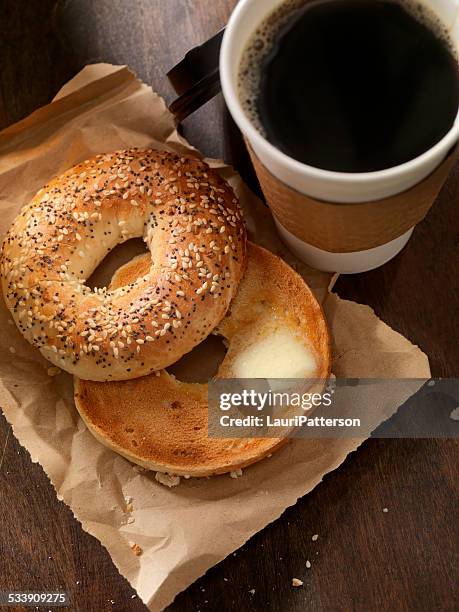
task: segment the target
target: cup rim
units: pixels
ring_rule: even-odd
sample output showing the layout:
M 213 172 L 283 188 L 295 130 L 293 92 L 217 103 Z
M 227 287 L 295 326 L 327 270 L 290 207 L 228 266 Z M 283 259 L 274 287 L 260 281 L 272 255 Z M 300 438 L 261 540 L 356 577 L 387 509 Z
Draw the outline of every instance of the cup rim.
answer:
M 224 98 L 234 120 L 243 134 L 257 147 L 267 149 L 271 158 L 282 165 L 287 166 L 293 172 L 323 180 L 357 183 L 369 183 L 373 181 L 396 179 L 404 174 L 412 172 L 426 164 L 444 151 L 445 155 L 455 144 L 459 137 L 459 107 L 454 124 L 446 134 L 432 147 L 420 155 L 402 164 L 377 171 L 351 173 L 327 170 L 306 164 L 291 157 L 270 143 L 257 129 L 248 118 L 242 107 L 237 90 L 232 78 L 232 57 L 237 44 L 235 36 L 237 33 L 239 24 L 243 21 L 248 5 L 255 0 L 240 0 L 231 14 L 223 36 L 219 62 L 221 85 Z

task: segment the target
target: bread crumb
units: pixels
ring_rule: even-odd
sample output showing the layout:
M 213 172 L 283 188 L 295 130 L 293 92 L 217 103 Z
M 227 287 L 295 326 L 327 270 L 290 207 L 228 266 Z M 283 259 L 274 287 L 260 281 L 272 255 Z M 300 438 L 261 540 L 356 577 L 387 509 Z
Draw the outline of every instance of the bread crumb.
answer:
M 161 484 L 170 488 L 179 485 L 180 481 L 180 476 L 177 476 L 164 473 L 160 472 L 156 472 L 155 479 Z
M 51 377 L 53 377 L 59 375 L 62 371 L 61 369 L 56 366 L 52 366 L 47 369 L 47 375 Z
M 255 589 L 251 589 L 250 591 L 249 589 L 249 593 L 252 595 L 254 595 L 256 591 Z
M 142 548 L 136 543 L 130 543 L 130 546 L 132 550 L 136 556 L 140 556 L 143 552 Z
M 319 536 L 318 534 L 314 534 L 311 539 L 313 540 L 311 541 L 317 541 Z
M 311 567 L 311 563 L 308 559 L 306 562 L 306 568 L 310 569 Z
M 242 469 L 238 469 L 238 470 L 230 472 L 230 477 L 234 479 L 235 479 L 242 476 L 243 474 Z
M 129 514 L 130 513 L 134 510 L 133 503 L 133 498 L 130 496 L 126 496 L 126 494 L 124 497 L 126 506 L 126 510 Z
M 292 586 L 295 587 L 300 587 L 304 585 L 303 581 L 297 578 L 293 578 L 292 581 Z
M 11 346 L 10 345 L 9 350 L 13 355 L 14 353 L 15 355 L 16 351 L 15 347 Z
M 383 513 L 388 513 L 388 511 L 389 511 L 387 507 L 385 507 L 382 509 Z
M 459 421 L 459 407 L 458 407 L 453 410 L 452 411 L 449 416 L 451 420 Z

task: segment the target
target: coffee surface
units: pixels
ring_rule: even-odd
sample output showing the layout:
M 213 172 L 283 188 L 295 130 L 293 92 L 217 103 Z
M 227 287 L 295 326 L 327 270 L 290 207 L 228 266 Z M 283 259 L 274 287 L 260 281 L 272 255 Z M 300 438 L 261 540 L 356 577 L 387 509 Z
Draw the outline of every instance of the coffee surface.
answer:
M 315 167 L 341 172 L 367 172 L 385 169 L 407 162 L 431 148 L 450 130 L 458 113 L 459 99 L 459 74 L 456 54 L 435 18 L 419 5 L 385 0 L 318 0 L 306 2 L 294 2 L 269 17 L 255 34 L 242 60 L 240 74 L 240 94 L 246 112 L 269 141 L 293 158 Z

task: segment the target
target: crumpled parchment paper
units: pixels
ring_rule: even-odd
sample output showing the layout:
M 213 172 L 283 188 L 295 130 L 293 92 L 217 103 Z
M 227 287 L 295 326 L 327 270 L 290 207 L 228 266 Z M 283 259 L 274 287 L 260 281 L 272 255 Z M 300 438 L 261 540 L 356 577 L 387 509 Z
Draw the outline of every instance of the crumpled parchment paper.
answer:
M 97 442 L 88 431 L 74 407 L 72 378 L 65 373 L 49 376 L 49 364 L 19 335 L 2 301 L 0 308 L 0 404 L 18 439 L 47 473 L 60 499 L 69 505 L 81 525 L 107 548 L 118 570 L 127 578 L 151 610 L 163 609 L 187 586 L 273 520 L 319 483 L 325 474 L 338 467 L 363 439 L 317 440 L 296 439 L 269 458 L 245 470 L 243 476 L 235 480 L 227 475 L 206 479 L 189 479 L 172 489 L 157 483 L 154 473 L 144 472 Z M 131 146 L 164 148 L 198 154 L 176 131 L 174 121 L 162 99 L 124 67 L 99 64 L 86 67 L 61 90 L 53 102 L 0 133 L 0 233 L 2 238 L 14 217 L 37 190 L 52 177 L 93 154 Z M 311 269 L 295 260 L 280 243 L 268 210 L 254 197 L 232 168 L 217 160 L 209 160 L 232 184 L 242 202 L 251 238 L 280 254 L 303 275 L 323 303 L 333 336 L 334 374 L 349 377 L 430 377 L 427 357 L 416 347 L 377 318 L 369 307 L 343 300 L 328 291 L 331 276 Z M 388 414 L 395 411 L 407 397 L 399 396 L 384 408 Z M 137 557 L 130 548 L 134 541 L 144 552 Z

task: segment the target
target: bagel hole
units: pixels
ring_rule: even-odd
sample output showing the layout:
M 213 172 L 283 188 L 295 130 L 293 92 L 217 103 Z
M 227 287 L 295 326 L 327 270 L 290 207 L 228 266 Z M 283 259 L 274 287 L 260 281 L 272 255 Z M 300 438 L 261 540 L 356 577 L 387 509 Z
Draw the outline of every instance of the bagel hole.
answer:
M 176 362 L 167 368 L 167 372 L 173 375 L 177 379 L 182 382 L 189 383 L 206 383 L 217 374 L 219 367 L 226 355 L 227 349 L 224 343 L 225 339 L 221 336 L 215 334 L 211 334 L 191 351 L 183 356 L 180 360 Z
M 115 272 L 121 267 L 137 256 L 145 254 L 149 252 L 142 238 L 133 238 L 114 247 L 99 264 L 85 284 L 92 289 L 108 286 Z

